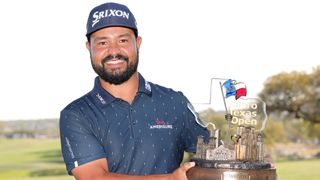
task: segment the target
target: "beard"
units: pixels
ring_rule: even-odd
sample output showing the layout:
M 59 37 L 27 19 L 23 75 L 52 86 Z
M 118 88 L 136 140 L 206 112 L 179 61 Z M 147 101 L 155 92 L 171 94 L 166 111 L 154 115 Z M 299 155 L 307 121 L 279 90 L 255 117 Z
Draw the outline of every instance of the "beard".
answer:
M 91 55 L 91 63 L 94 70 L 98 75 L 98 76 L 106 82 L 111 83 L 109 84 L 119 85 L 125 82 L 131 78 L 131 77 L 137 70 L 139 59 L 139 52 L 137 52 L 137 55 L 135 61 L 133 61 L 129 62 L 129 58 L 128 57 L 121 54 L 111 55 L 109 55 L 102 60 L 100 64 L 94 64 L 94 63 Z M 109 61 L 111 59 L 115 59 L 124 60 L 127 64 L 127 68 L 123 71 L 117 69 L 109 71 L 105 68 L 105 62 Z

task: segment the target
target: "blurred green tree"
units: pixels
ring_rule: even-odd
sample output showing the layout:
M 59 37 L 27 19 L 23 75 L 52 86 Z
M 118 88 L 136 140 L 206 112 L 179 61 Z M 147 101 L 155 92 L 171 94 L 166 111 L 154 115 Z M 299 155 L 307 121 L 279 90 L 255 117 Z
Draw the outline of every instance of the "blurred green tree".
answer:
M 259 93 L 259 97 L 267 104 L 268 114 L 277 114 L 277 117 L 284 118 L 296 118 L 294 119 L 302 118 L 305 120 L 315 123 L 320 123 L 320 66 L 314 68 L 310 74 L 303 72 L 294 71 L 289 73 L 282 73 L 269 77 L 266 81 L 264 85 L 264 89 Z
M 269 119 L 266 127 L 264 130 L 263 135 L 264 133 L 265 144 L 266 146 L 270 146 L 274 145 L 274 144 L 279 142 L 283 143 L 288 142 L 288 139 L 286 133 L 285 128 L 282 122 L 273 119 Z

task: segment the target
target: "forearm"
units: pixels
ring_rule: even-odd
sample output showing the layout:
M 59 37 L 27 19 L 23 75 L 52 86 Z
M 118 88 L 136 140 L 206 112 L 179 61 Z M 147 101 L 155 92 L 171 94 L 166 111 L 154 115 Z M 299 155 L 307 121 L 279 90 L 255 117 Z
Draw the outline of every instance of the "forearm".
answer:
M 185 163 L 177 169 L 172 173 L 168 174 L 149 175 L 141 176 L 136 176 L 124 174 L 120 174 L 111 172 L 108 171 L 108 167 L 105 167 L 107 163 L 106 164 L 106 159 L 99 159 L 101 160 L 97 160 L 94 162 L 85 164 L 74 169 L 72 172 L 77 180 L 89 180 L 87 179 L 94 180 L 187 180 L 186 172 L 191 168 L 195 166 L 195 162 L 189 162 Z
M 180 167 L 170 174 L 149 175 L 143 176 L 133 176 L 120 174 L 110 173 L 111 172 L 105 173 L 105 175 L 100 179 L 96 179 L 99 180 L 107 180 L 105 179 L 112 180 L 187 180 L 186 172 L 191 168 L 195 166 L 195 163 L 193 162 L 189 162 L 185 163 Z
M 112 173 L 108 172 L 101 175 L 94 177 L 76 177 L 77 180 L 85 180 L 89 179 L 94 180 L 173 180 L 172 174 L 161 174 L 153 175 L 137 176 L 122 174 Z

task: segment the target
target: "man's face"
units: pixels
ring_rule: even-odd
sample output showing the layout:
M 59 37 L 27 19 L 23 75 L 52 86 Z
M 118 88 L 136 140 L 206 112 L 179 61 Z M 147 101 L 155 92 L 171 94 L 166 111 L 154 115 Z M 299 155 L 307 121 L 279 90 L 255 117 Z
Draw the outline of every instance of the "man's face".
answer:
M 103 80 L 112 84 L 121 84 L 129 79 L 137 70 L 139 55 L 138 53 L 141 42 L 141 38 L 139 37 L 136 38 L 133 31 L 131 29 L 120 27 L 109 27 L 97 31 L 91 34 L 90 38 L 90 42 L 87 42 L 87 47 L 90 52 L 91 60 L 92 65 L 94 70 L 99 76 Z

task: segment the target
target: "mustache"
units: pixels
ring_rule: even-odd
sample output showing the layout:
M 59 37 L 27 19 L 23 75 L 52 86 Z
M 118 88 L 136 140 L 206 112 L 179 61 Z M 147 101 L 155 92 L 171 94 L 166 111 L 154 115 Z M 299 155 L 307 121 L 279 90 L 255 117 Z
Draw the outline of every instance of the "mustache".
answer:
M 113 54 L 111 54 L 107 56 L 102 60 L 101 64 L 102 63 L 103 64 L 108 61 L 112 59 L 125 60 L 123 61 L 129 62 L 129 58 L 128 57 L 121 54 L 111 55 Z

